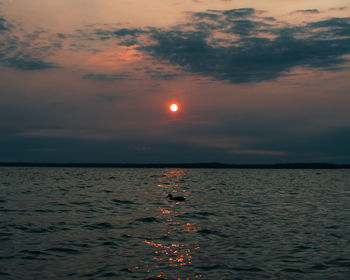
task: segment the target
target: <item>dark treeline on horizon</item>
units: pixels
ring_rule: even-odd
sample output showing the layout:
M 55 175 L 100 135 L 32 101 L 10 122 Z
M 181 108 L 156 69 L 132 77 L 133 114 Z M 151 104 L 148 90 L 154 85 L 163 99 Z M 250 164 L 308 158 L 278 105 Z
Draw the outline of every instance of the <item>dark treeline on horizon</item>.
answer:
M 342 164 L 320 163 L 288 163 L 266 164 L 243 164 L 211 163 L 45 163 L 23 162 L 0 162 L 0 166 L 5 167 L 73 167 L 96 168 L 212 168 L 235 169 L 346 169 L 350 168 L 350 164 Z

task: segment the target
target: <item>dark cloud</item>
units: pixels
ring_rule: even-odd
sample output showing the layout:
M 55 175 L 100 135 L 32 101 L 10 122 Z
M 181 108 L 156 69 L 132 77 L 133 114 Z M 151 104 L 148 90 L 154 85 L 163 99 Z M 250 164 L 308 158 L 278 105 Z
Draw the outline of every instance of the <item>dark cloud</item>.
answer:
M 275 21 L 277 20 L 273 17 L 264 17 L 262 18 L 266 21 Z
M 63 39 L 67 38 L 67 35 L 62 33 L 57 33 L 57 37 L 61 39 Z
M 320 35 L 331 37 L 340 36 L 350 37 L 350 17 L 346 17 L 348 18 L 333 18 L 321 21 L 310 23 L 308 25 L 309 28 L 322 28 L 326 30 L 318 31 L 319 36 Z
M 346 18 L 333 18 L 321 21 L 310 23 L 309 26 L 311 27 L 320 28 L 318 27 L 335 28 L 348 28 L 350 25 L 350 18 L 348 17 Z
M 192 23 L 196 30 L 186 30 L 176 27 L 166 30 L 153 30 L 151 38 L 157 43 L 140 48 L 164 63 L 181 66 L 187 71 L 221 80 L 227 80 L 233 83 L 241 83 L 256 82 L 275 79 L 281 76 L 286 75 L 296 67 L 306 67 L 333 70 L 348 61 L 343 56 L 350 53 L 350 38 L 337 38 L 333 36 L 349 36 L 350 26 L 348 18 L 333 18 L 328 20 L 311 23 L 301 27 L 297 26 L 281 27 L 269 24 L 257 17 L 254 9 L 237 9 L 239 10 L 222 11 L 216 25 L 211 25 L 211 29 L 199 24 L 202 19 L 208 18 L 208 14 L 196 14 Z M 222 32 L 230 36 L 240 36 L 236 38 L 222 40 L 224 44 L 214 38 L 217 32 Z M 319 27 L 329 28 L 328 33 L 323 30 L 315 30 Z M 255 14 L 256 18 L 234 19 L 245 17 L 253 17 Z M 217 10 L 215 15 L 219 14 Z
M 164 73 L 157 71 L 159 72 L 154 72 L 149 76 L 155 79 L 168 80 L 172 80 L 178 78 L 180 75 L 172 73 Z
M 138 41 L 134 39 L 129 39 L 122 41 L 118 44 L 122 46 L 127 46 L 127 47 L 135 45 L 139 44 L 138 43 Z
M 194 17 L 203 20 L 201 19 L 206 19 L 215 20 L 219 18 L 219 15 L 214 13 L 202 12 L 197 12 L 192 14 L 190 14 Z
M 124 28 L 113 31 L 113 33 L 114 35 L 122 37 L 127 36 L 134 36 L 145 33 L 145 31 L 141 29 L 133 29 Z
M 138 75 L 130 75 L 132 74 L 126 72 L 124 73 L 109 74 L 99 73 L 89 73 L 84 75 L 82 79 L 87 79 L 105 81 L 131 80 L 135 80 L 140 79 L 141 76 L 145 75 L 154 79 L 171 80 L 175 79 L 184 74 L 180 73 L 163 70 L 152 69 L 147 67 L 145 68 L 141 68 L 135 69 L 136 73 L 138 73 Z
M 138 40 L 141 35 L 150 33 L 148 32 L 150 31 L 146 29 L 136 28 L 121 28 L 109 30 L 101 29 L 94 29 L 93 34 L 98 36 L 97 39 L 102 41 L 106 40 L 115 39 L 119 40 L 118 45 L 125 46 L 131 46 L 136 45 L 140 42 Z M 84 36 L 90 36 L 85 34 L 84 34 Z M 92 39 L 94 38 L 90 38 L 88 39 Z
M 218 79 L 228 80 L 233 83 L 257 82 L 261 81 L 274 79 L 287 73 L 294 67 L 300 66 L 317 67 L 328 67 L 343 63 L 347 61 L 341 56 L 350 52 L 350 39 L 334 41 L 335 40 L 321 40 L 299 39 L 292 36 L 285 36 L 282 34 L 275 39 L 259 38 L 247 38 L 240 40 L 239 45 L 226 47 L 209 45 L 207 41 L 207 36 L 199 32 L 178 34 L 178 32 L 174 32 L 164 31 L 153 35 L 153 39 L 157 40 L 157 44 L 144 48 L 148 52 L 158 59 L 173 65 L 179 65 L 192 72 Z
M 99 80 L 104 81 L 122 80 L 126 80 L 135 79 L 128 73 L 109 74 L 93 73 L 88 73 L 90 74 L 86 74 L 82 77 L 85 79 Z
M 148 69 L 144 71 L 144 73 L 151 77 L 155 79 L 170 80 L 172 80 L 177 78 L 182 75 L 178 73 L 161 70 Z
M 321 12 L 317 9 L 307 9 L 303 10 L 298 10 L 295 12 L 299 13 L 312 14 L 318 14 Z
M 345 6 L 342 7 L 332 8 L 327 9 L 330 11 L 342 11 L 347 9 L 347 7 Z
M 261 29 L 262 27 L 266 28 L 270 26 L 271 25 L 264 23 L 266 22 L 243 19 L 240 19 L 242 20 L 237 20 L 231 21 L 233 25 L 230 29 L 226 31 L 227 33 L 236 34 L 243 36 L 254 35 L 262 31 Z
M 141 34 L 148 33 L 145 30 L 136 28 L 118 28 L 120 29 L 110 30 L 97 29 L 93 32 L 97 35 L 101 36 L 105 36 L 124 37 L 129 36 L 134 37 L 139 35 Z
M 148 27 L 144 29 L 138 28 L 128 28 L 94 29 L 93 33 L 100 40 L 112 39 L 117 41 L 117 44 L 129 46 L 138 45 L 137 49 L 155 58 L 166 65 L 179 66 L 185 71 L 219 80 L 226 80 L 232 83 L 247 83 L 271 80 L 287 75 L 297 67 L 316 68 L 331 71 L 338 71 L 348 61 L 346 55 L 350 54 L 350 18 L 333 18 L 297 25 L 278 22 L 274 18 L 264 17 L 264 12 L 249 8 L 226 10 L 210 10 L 190 14 L 187 22 L 167 28 Z M 171 79 L 177 74 L 149 72 L 150 77 L 158 78 Z M 114 77 L 104 75 L 96 76 L 88 76 L 84 77 L 102 80 L 122 79 L 118 76 Z M 318 13 L 317 8 L 297 11 L 304 13 Z
M 5 31 L 8 31 L 10 28 L 10 26 L 4 18 L 0 16 L 0 34 Z
M 48 39 L 49 34 L 41 30 L 35 31 L 31 33 L 27 33 L 19 26 L 9 24 L 5 19 L 0 17 L 0 63 L 1 65 L 25 71 L 38 70 L 44 70 L 48 69 L 59 68 L 59 66 L 51 62 L 45 61 L 45 57 L 49 56 L 54 50 L 61 48 L 60 42 L 53 41 Z
M 2 61 L 3 64 L 8 66 L 11 67 L 21 70 L 29 71 L 30 70 L 44 70 L 48 69 L 59 68 L 59 66 L 53 63 L 44 61 L 27 55 L 17 55 L 8 58 Z
M 7 27 L 6 29 L 4 22 L 5 24 L 5 20 L 4 19 L 0 17 L 0 31 L 3 30 L 7 30 Z
M 235 9 L 223 11 L 223 14 L 229 18 L 229 19 L 234 18 L 244 18 L 249 17 L 255 15 L 256 11 L 255 9 L 251 8 L 242 8 L 240 9 Z

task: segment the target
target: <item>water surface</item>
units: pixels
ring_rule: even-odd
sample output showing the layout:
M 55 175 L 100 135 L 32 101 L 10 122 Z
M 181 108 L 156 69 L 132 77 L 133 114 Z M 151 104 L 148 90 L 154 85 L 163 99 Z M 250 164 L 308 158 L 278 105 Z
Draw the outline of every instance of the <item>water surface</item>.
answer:
M 212 169 L 130 169 L 68 168 L 16 168 L 0 168 L 0 279 L 344 279 L 348 279 L 350 272 L 350 170 L 262 170 Z M 185 202 L 168 201 L 166 197 L 169 193 L 187 198 Z

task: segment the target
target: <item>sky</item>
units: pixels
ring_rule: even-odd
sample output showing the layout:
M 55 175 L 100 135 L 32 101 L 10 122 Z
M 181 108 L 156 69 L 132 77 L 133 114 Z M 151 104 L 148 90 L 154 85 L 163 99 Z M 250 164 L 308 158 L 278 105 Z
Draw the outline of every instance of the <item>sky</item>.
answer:
M 0 162 L 60 162 L 132 163 L 183 162 L 268 163 L 313 162 L 350 163 L 350 2 L 343 0 L 271 0 L 267 1 L 231 0 L 64 0 L 57 1 L 36 0 L 0 0 Z M 169 111 L 171 103 L 179 103 L 180 110 L 174 114 Z

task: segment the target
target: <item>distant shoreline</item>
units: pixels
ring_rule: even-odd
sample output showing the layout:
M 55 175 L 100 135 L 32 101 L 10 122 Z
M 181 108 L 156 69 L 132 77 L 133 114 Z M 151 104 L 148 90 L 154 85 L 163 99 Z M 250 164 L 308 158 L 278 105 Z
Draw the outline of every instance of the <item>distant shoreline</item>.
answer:
M 350 169 L 350 164 L 342 164 L 320 163 L 289 163 L 267 164 L 236 164 L 214 163 L 139 163 L 141 164 L 135 163 L 44 163 L 22 162 L 0 162 L 0 167 L 52 167 L 87 168 L 186 168 L 191 169 L 195 168 L 236 169 Z

